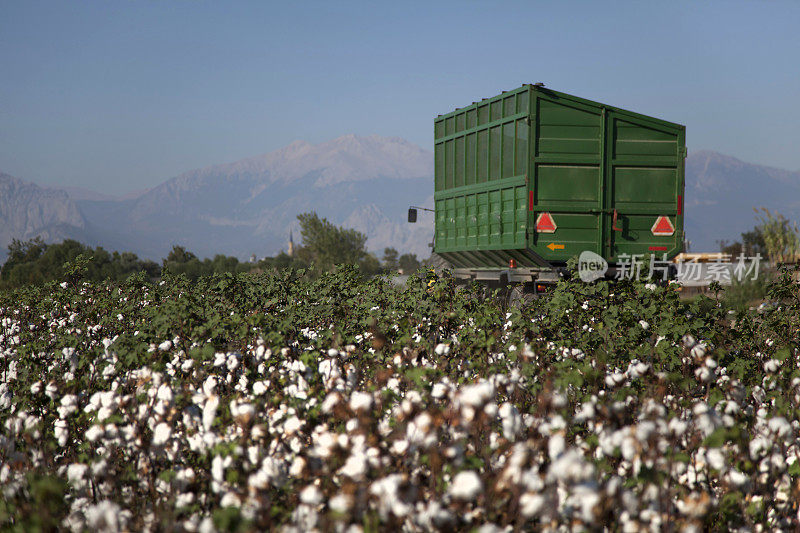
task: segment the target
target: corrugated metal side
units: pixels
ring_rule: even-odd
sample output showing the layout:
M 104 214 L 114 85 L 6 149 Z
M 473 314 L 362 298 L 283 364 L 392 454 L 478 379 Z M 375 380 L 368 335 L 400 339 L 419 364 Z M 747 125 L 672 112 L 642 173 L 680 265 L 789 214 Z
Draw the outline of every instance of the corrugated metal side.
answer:
M 523 264 L 536 264 L 527 250 L 527 228 L 529 220 L 527 175 L 529 162 L 530 129 L 529 120 L 530 91 L 524 87 L 480 102 L 435 122 L 435 166 L 436 252 L 460 267 L 504 267 L 512 258 Z
M 588 249 L 614 261 L 624 254 L 665 253 L 671 258 L 683 249 L 683 216 L 680 204 L 684 188 L 685 127 L 540 87 L 524 86 L 435 119 L 435 157 L 436 251 L 460 267 L 505 268 L 512 257 L 522 266 L 564 261 Z M 671 236 L 653 236 L 650 230 L 659 215 L 669 216 L 677 231 Z M 535 221 L 542 212 L 550 213 L 558 228 L 552 233 L 536 233 Z

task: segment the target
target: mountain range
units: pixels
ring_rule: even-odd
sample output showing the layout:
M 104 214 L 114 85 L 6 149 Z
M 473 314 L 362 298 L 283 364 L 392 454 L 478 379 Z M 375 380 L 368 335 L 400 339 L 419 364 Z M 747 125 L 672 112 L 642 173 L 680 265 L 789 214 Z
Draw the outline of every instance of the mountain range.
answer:
M 405 216 L 408 205 L 433 206 L 433 154 L 400 138 L 345 136 L 319 144 L 297 141 L 277 151 L 231 163 L 189 171 L 150 189 L 117 198 L 100 192 L 71 188 L 57 189 L 41 187 L 0 172 L 0 260 L 4 260 L 6 249 L 12 238 L 27 239 L 40 235 L 49 243 L 69 238 L 111 250 L 132 251 L 145 258 L 164 258 L 173 245 L 180 244 L 202 258 L 221 253 L 243 258 L 272 256 L 285 249 L 291 231 L 299 242 L 298 214 L 312 210 L 335 223 L 362 231 L 368 236 L 367 247 L 380 255 L 385 246 L 427 257 L 433 230 L 432 215 L 422 211 L 417 224 L 407 224 Z M 685 227 L 692 251 L 716 251 L 718 240 L 734 240 L 757 223 L 752 207 L 767 206 L 797 221 L 800 216 L 800 173 L 747 163 L 714 151 L 691 152 L 686 162 Z

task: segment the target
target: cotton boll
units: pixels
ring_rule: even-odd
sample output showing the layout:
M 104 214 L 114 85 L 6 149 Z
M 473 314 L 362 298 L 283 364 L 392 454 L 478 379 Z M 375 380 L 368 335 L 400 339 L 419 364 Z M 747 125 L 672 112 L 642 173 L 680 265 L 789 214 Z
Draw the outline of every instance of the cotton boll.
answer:
M 155 446 L 161 446 L 165 444 L 169 439 L 171 435 L 171 429 L 169 425 L 164 422 L 160 422 L 155 428 L 153 434 L 152 444 Z
M 340 493 L 333 497 L 328 503 L 330 509 L 337 513 L 343 514 L 349 511 L 353 504 L 353 498 L 350 494 Z
M 366 457 L 360 453 L 355 453 L 349 456 L 344 465 L 339 469 L 339 473 L 345 476 L 355 479 L 361 479 L 367 472 L 368 467 Z
M 216 416 L 216 412 L 219 404 L 219 397 L 215 396 L 211 396 L 205 403 L 202 413 L 202 420 L 203 426 L 206 431 L 210 430 L 212 426 Z
M 480 407 L 490 399 L 494 397 L 495 392 L 494 387 L 489 381 L 482 381 L 472 385 L 467 385 L 460 388 L 459 391 L 458 397 L 461 402 L 469 406 L 476 407 Z
M 710 467 L 716 470 L 721 471 L 725 468 L 726 464 L 725 457 L 721 450 L 716 448 L 709 450 L 706 454 L 706 459 Z
M 442 383 L 437 383 L 432 386 L 431 397 L 438 399 L 444 398 L 447 394 L 449 388 L 446 384 Z
M 453 479 L 449 488 L 448 492 L 453 498 L 466 501 L 472 501 L 483 492 L 483 484 L 478 474 L 473 471 L 461 471 Z
M 561 433 L 557 433 L 549 438 L 548 443 L 548 454 L 551 460 L 553 460 L 563 453 L 566 448 L 566 443 L 564 437 Z
M 63 420 L 56 420 L 54 424 L 54 433 L 60 447 L 64 447 L 67 443 L 69 434 L 67 422 Z
M 97 425 L 93 425 L 86 431 L 85 435 L 86 439 L 90 441 L 90 442 L 94 442 L 98 440 L 104 433 L 103 427 Z
M 519 507 L 521 514 L 526 518 L 530 518 L 539 514 L 545 506 L 546 501 L 543 495 L 527 492 L 520 496 Z
M 352 393 L 349 404 L 350 409 L 354 411 L 367 411 L 372 408 L 373 400 L 372 394 L 361 392 L 357 391 Z

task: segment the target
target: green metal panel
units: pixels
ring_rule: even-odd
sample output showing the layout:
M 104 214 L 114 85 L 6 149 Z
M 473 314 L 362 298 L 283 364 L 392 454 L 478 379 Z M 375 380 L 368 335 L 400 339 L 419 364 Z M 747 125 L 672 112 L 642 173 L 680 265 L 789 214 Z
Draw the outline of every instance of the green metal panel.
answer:
M 613 261 L 621 254 L 667 253 L 671 257 L 681 251 L 683 239 L 683 216 L 678 207 L 684 188 L 685 130 L 683 126 L 540 87 L 527 85 L 436 118 L 434 123 L 436 236 L 435 250 L 459 267 L 506 268 L 511 258 L 520 266 L 560 263 L 584 250 L 594 251 Z M 676 230 L 672 237 L 657 237 L 649 230 L 659 215 L 669 216 Z M 554 233 L 537 233 L 534 226 L 540 213 L 549 212 L 558 226 Z

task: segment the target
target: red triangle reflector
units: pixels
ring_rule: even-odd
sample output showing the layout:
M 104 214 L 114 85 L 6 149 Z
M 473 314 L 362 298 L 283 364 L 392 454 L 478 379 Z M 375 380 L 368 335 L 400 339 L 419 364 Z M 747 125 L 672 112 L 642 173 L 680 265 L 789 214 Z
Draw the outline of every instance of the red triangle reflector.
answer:
M 547 212 L 542 212 L 538 217 L 536 223 L 536 231 L 539 233 L 553 233 L 556 231 L 557 227 L 551 215 Z
M 651 234 L 658 236 L 669 236 L 674 235 L 675 229 L 668 216 L 659 216 L 656 220 L 654 224 L 651 229 Z

